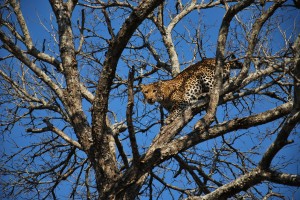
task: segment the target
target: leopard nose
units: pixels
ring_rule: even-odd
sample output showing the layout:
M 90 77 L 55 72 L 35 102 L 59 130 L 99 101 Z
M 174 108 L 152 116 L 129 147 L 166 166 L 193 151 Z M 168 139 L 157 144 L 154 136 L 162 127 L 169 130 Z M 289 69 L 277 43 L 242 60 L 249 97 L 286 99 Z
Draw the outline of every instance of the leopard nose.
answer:
M 154 102 L 155 101 L 151 98 L 149 99 L 147 99 L 147 101 L 149 104 L 153 104 Z

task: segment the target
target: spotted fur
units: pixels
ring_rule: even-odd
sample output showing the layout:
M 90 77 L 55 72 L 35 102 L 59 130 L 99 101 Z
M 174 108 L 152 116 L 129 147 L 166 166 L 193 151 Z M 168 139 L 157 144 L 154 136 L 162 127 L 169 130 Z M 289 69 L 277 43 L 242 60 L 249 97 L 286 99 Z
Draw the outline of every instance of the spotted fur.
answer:
M 158 102 L 167 110 L 171 113 L 180 111 L 184 109 L 188 106 L 196 102 L 203 97 L 207 95 L 214 85 L 215 67 L 215 58 L 208 58 L 201 61 L 190 66 L 184 70 L 173 79 L 164 81 L 160 81 L 146 85 L 141 85 L 141 90 L 144 95 L 145 100 L 150 104 Z M 230 61 L 225 64 L 223 71 L 223 80 L 229 79 L 230 68 L 241 68 L 241 64 L 236 61 Z

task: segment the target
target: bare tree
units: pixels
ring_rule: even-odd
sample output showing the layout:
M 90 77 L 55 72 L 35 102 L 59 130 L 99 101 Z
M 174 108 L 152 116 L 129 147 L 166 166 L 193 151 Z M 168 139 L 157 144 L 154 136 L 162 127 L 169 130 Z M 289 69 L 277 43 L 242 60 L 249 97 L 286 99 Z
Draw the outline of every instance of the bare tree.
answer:
M 298 3 L 284 0 L 266 1 L 199 1 L 177 2 L 156 0 L 132 1 L 49 0 L 47 6 L 50 13 L 25 14 L 24 3 L 17 0 L 7 0 L 1 4 L 0 32 L 1 46 L 0 89 L 2 145 L 0 166 L 2 198 L 55 199 L 61 198 L 84 199 L 245 199 L 294 198 L 300 183 L 298 150 L 299 146 L 300 96 L 300 35 Z M 209 96 L 186 109 L 170 123 L 164 124 L 169 114 L 158 105 L 145 105 L 138 85 L 175 77 L 182 69 L 206 57 L 214 57 L 216 61 L 216 83 Z M 233 53 L 243 65 L 241 69 L 231 71 L 230 79 L 223 83 L 221 76 L 225 60 Z

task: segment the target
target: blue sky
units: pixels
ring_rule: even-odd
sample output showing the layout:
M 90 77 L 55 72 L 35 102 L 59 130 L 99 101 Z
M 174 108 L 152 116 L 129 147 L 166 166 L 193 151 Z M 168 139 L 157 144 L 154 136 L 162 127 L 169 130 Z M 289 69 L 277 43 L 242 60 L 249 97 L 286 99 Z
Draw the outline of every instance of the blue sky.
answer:
M 21 6 L 33 40 L 37 47 L 41 49 L 44 38 L 52 42 L 48 45 L 57 52 L 58 48 L 53 39 L 49 39 L 49 34 L 41 24 L 41 22 L 45 25 L 47 30 L 52 30 L 48 22 L 51 19 L 55 20 L 48 1 L 28 1 L 21 1 Z M 212 58 L 215 54 L 215 50 L 218 31 L 222 17 L 225 12 L 221 9 L 217 9 L 212 12 L 209 10 L 204 10 L 199 13 L 195 11 L 190 17 L 191 19 L 198 18 L 202 20 L 191 21 L 190 24 L 180 24 L 174 29 L 178 33 L 183 32 L 193 26 L 199 26 L 203 30 L 207 28 L 206 32 L 202 33 L 206 36 L 203 39 L 206 56 Z M 254 146 L 253 142 L 260 141 L 251 133 L 268 133 L 270 126 L 260 126 L 226 135 L 224 138 L 230 140 L 236 134 L 245 136 L 240 138 L 235 147 L 245 151 Z M 14 134 L 9 136 L 11 139 L 7 141 L 1 141 L 2 150 L 7 153 L 11 151 L 17 151 L 10 148 L 15 145 L 11 142 L 14 140 L 18 145 L 23 146 L 37 138 L 31 137 L 24 137 L 26 133 L 23 127 L 17 126 L 14 129 Z M 290 136 L 295 142 L 282 150 L 273 162 L 275 163 L 288 160 L 299 157 L 299 145 L 300 140 L 299 135 L 295 133 Z M 125 120 L 125 110 L 127 102 L 127 97 L 115 99 L 111 98 L 110 109 L 117 113 L 117 121 Z M 159 131 L 160 126 L 156 126 L 146 133 L 147 137 L 145 139 L 145 134 L 137 134 L 139 146 L 148 146 L 152 140 Z M 185 52 L 190 52 L 191 48 L 186 46 L 185 42 L 181 41 L 177 43 L 177 50 L 180 62 L 183 63 L 192 59 L 192 54 Z M 260 99 L 260 104 L 254 106 L 252 111 L 256 113 L 261 112 L 269 108 L 274 107 L 275 104 L 267 99 Z M 197 148 L 204 152 L 209 150 L 218 146 L 222 139 L 218 138 L 211 141 L 206 142 L 197 146 Z M 266 139 L 261 138 L 261 143 L 259 147 L 263 153 L 274 139 L 277 134 L 272 134 Z M 128 70 L 126 65 L 121 59 L 118 66 L 118 71 L 124 79 L 126 79 Z M 286 172 L 299 174 L 300 167 L 298 163 L 279 170 Z M 154 106 L 142 104 L 140 100 L 142 94 L 137 94 L 136 104 L 141 108 L 150 110 Z M 286 20 L 281 27 L 286 30 L 294 26 L 293 21 Z M 224 117 L 223 107 L 219 107 L 218 112 L 218 119 L 222 121 Z M 63 184 L 60 188 L 59 194 L 61 195 L 61 199 L 65 198 L 62 196 L 68 195 L 63 188 L 67 186 Z M 75 24 L 79 16 L 80 8 L 75 10 L 73 21 Z M 155 75 L 150 77 L 146 81 L 152 82 L 163 77 Z M 89 68 L 83 64 L 81 67 L 82 72 L 87 74 L 90 72 L 85 70 Z M 273 39 L 273 41 L 282 41 L 278 32 Z M 172 180 L 172 173 L 165 173 L 166 180 Z M 291 189 L 280 189 L 289 197 Z M 299 17 L 299 12 L 287 13 L 291 16 Z M 153 119 L 159 114 L 157 110 L 151 112 Z M 116 27 L 115 32 L 117 31 L 119 21 L 115 19 L 114 26 Z M 167 163 L 163 163 L 168 167 L 175 169 L 179 167 L 172 164 L 169 167 Z M 161 48 L 160 38 L 157 38 L 157 47 Z M 187 128 L 180 134 L 185 134 L 189 132 L 191 128 Z M 171 78 L 166 73 L 160 72 L 164 75 L 163 79 Z M 232 113 L 237 115 L 242 114 L 232 108 Z M 257 161 L 262 155 L 252 155 Z M 130 51 L 125 51 L 123 55 L 130 56 Z M 98 26 L 99 30 L 106 31 L 105 27 Z M 136 115 L 139 115 L 143 111 L 136 109 Z M 93 20 L 91 16 L 87 14 L 87 19 Z M 88 110 L 90 105 L 86 102 L 86 110 Z M 163 194 L 166 199 L 168 196 L 168 192 Z M 120 91 L 113 91 L 112 94 L 116 94 Z M 103 55 L 99 55 L 99 59 L 103 59 Z M 296 24 L 297 29 L 299 32 L 299 24 Z M 123 146 L 129 145 L 128 140 Z M 168 56 L 162 56 L 166 61 Z M 149 60 L 155 63 L 153 59 L 149 58 Z M 274 51 L 276 51 L 276 45 L 274 45 Z M 186 67 L 186 65 L 182 65 L 182 69 Z M 179 186 L 182 182 L 176 182 Z M 166 53 L 162 50 L 161 55 Z M 103 36 L 109 38 L 108 34 Z M 197 23 L 206 22 L 203 24 L 197 24 Z M 147 57 L 150 55 L 143 55 L 142 56 Z M 299 129 L 294 131 L 299 133 Z M 130 154 L 130 149 L 126 149 Z M 43 112 L 41 116 L 46 115 Z M 235 159 L 233 156 L 229 159 Z M 54 27 L 57 26 L 53 22 Z M 184 25 L 187 29 L 183 29 Z M 194 29 L 190 29 L 191 33 Z M 0 53 L 4 53 L 1 49 Z M 195 119 L 199 119 L 198 115 Z M 136 41 L 137 45 L 140 42 Z M 144 120 L 142 123 L 146 123 Z M 63 126 L 63 124 L 57 126 Z M 260 189 L 266 189 L 261 187 Z M 284 156 L 285 160 L 282 159 Z

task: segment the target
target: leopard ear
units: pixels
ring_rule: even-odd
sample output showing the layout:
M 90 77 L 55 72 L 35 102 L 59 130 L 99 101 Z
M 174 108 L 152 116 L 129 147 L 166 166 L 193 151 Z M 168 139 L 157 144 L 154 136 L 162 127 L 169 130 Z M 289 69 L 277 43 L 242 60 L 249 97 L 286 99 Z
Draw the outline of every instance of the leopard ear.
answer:
M 142 84 L 139 84 L 137 88 L 137 91 L 142 92 L 144 91 L 144 86 L 146 85 Z

